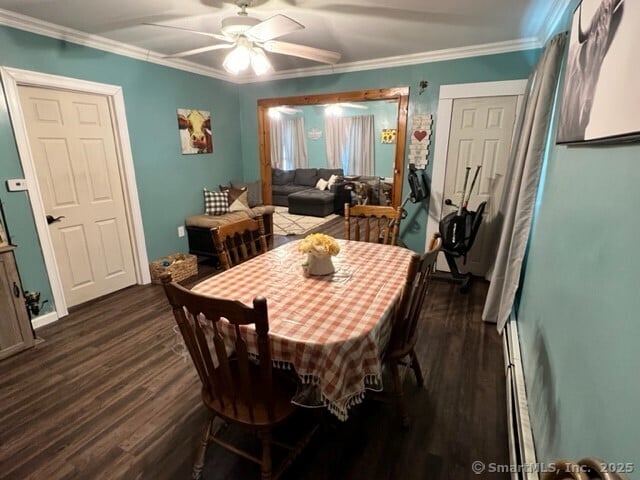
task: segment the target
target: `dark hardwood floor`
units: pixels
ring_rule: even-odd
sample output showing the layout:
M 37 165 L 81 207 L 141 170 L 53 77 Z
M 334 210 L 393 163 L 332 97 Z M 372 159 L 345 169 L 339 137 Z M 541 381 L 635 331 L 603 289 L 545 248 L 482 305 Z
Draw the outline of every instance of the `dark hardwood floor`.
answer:
M 44 341 L 33 348 L 0 362 L 0 479 L 188 479 L 206 412 L 199 399 L 199 382 L 191 363 L 172 351 L 176 340 L 173 319 L 161 286 L 134 286 L 76 308 L 65 318 L 36 332 Z M 367 401 L 354 409 L 349 421 L 342 423 L 326 414 L 327 424 L 283 477 L 283 480 L 375 479 L 425 479 L 508 478 L 497 475 L 474 475 L 470 467 L 473 461 L 508 463 L 504 376 L 501 341 L 493 325 L 482 324 L 481 311 L 488 284 L 476 281 L 469 295 L 461 295 L 454 285 L 435 281 L 421 318 L 421 335 L 417 349 L 425 375 L 425 388 L 418 389 L 412 376 L 406 375 L 405 391 L 413 424 L 403 430 L 392 404 Z M 213 445 L 208 450 L 203 479 L 258 480 L 259 467 Z M 231 427 L 222 433 L 243 443 L 256 440 Z M 201 264 L 198 277 L 184 283 L 189 286 L 216 271 L 211 265 Z M 340 237 L 342 225 L 336 220 L 324 230 Z M 277 245 L 292 238 L 278 237 Z

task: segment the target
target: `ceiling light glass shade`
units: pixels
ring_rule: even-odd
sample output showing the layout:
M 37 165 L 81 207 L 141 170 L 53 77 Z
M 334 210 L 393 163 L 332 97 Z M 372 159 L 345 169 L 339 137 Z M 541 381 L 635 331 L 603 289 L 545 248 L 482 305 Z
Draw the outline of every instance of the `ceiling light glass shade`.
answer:
M 237 46 L 227 55 L 223 63 L 223 68 L 230 73 L 235 74 L 245 70 L 249 67 L 251 61 L 250 54 L 250 49 L 246 43 L 246 42 L 239 41 Z
M 273 69 L 264 51 L 259 48 L 255 47 L 252 48 L 250 53 L 251 63 L 252 69 L 257 76 L 263 75 Z
M 343 113 L 343 108 L 338 105 L 330 105 L 325 108 L 325 115 L 328 116 L 339 116 Z
M 273 107 L 269 109 L 268 112 L 269 117 L 273 119 L 277 119 L 281 118 L 282 114 L 281 113 L 278 109 L 277 107 Z

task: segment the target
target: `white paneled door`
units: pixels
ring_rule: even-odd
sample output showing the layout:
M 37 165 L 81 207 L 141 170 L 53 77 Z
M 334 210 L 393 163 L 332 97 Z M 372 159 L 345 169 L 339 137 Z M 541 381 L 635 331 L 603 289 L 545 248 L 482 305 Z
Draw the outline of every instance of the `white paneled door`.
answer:
M 468 209 L 474 211 L 483 200 L 487 202 L 485 213 L 476 241 L 467 259 L 466 265 L 459 264 L 460 270 L 482 276 L 486 274 L 489 267 L 494 244 L 497 240 L 494 226 L 504 185 L 504 181 L 515 122 L 518 96 L 497 96 L 493 97 L 465 98 L 457 99 L 453 102 L 445 178 L 444 199 L 450 199 L 456 204 L 460 203 L 464 184 L 466 167 L 471 166 L 468 189 L 477 165 L 482 166 L 475 186 L 471 194 Z M 442 217 L 458 209 L 451 206 L 442 205 Z M 449 270 L 442 254 L 438 261 L 438 270 Z
M 19 94 L 45 211 L 50 220 L 57 219 L 49 227 L 67 306 L 73 306 L 131 285 L 136 282 L 132 247 L 126 214 L 123 190 L 109 102 L 107 96 L 23 86 L 19 86 Z

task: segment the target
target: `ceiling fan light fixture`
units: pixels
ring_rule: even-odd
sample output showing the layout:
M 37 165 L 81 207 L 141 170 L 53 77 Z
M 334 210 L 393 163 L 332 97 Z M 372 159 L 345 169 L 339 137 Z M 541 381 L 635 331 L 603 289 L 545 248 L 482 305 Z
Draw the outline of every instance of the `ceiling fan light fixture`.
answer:
M 240 38 L 237 45 L 225 58 L 223 63 L 223 67 L 228 73 L 237 74 L 247 69 L 251 63 L 250 50 L 250 46 L 246 39 Z
M 250 52 L 251 65 L 254 72 L 258 76 L 265 74 L 272 70 L 272 66 L 264 51 L 261 48 L 253 47 Z
M 236 16 L 224 18 L 221 22 L 221 34 L 164 24 L 145 23 L 148 25 L 188 32 L 213 38 L 223 43 L 194 48 L 166 56 L 176 58 L 181 58 L 221 49 L 232 49 L 226 56 L 222 65 L 227 72 L 236 75 L 244 71 L 250 66 L 257 77 L 275 70 L 265 52 L 269 52 L 301 58 L 317 62 L 332 64 L 338 63 L 341 57 L 339 53 L 299 44 L 274 40 L 280 37 L 306 28 L 300 22 L 279 13 L 263 20 L 248 16 L 246 9 L 254 4 L 254 0 L 235 0 L 235 4 L 241 9 Z

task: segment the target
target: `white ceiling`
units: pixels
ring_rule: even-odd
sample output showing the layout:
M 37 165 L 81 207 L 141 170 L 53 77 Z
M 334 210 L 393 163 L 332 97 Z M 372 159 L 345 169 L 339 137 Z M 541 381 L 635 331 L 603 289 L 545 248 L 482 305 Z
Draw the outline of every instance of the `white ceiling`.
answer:
M 276 77 L 361 69 L 397 64 L 419 63 L 435 56 L 455 58 L 457 52 L 462 56 L 522 49 L 542 44 L 558 16 L 566 7 L 568 0 L 393 0 L 353 0 L 346 2 L 338 0 L 253 0 L 249 15 L 263 20 L 277 13 L 286 15 L 305 25 L 304 29 L 278 39 L 340 52 L 342 57 L 338 65 L 333 67 L 298 58 L 268 53 L 276 71 Z M 61 38 L 82 38 L 84 33 L 92 34 L 89 41 L 79 42 L 94 46 L 104 38 L 134 47 L 132 51 L 159 59 L 165 55 L 213 44 L 220 41 L 204 36 L 143 25 L 147 21 L 216 33 L 220 33 L 220 23 L 223 18 L 235 15 L 239 9 L 233 1 L 201 0 L 0 0 L 0 23 L 16 26 L 27 25 L 26 29 L 43 33 L 61 26 L 72 31 L 62 29 L 57 35 Z M 221 64 L 228 50 L 217 50 L 179 60 L 175 65 L 229 79 Z M 117 50 L 118 43 L 108 42 Z

